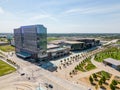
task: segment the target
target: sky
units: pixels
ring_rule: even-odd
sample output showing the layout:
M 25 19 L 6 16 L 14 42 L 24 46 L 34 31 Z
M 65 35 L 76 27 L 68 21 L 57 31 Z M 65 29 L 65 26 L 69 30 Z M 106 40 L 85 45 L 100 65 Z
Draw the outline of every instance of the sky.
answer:
M 21 26 L 39 24 L 43 24 L 46 28 L 47 26 L 47 32 L 50 33 L 120 33 L 120 0 L 0 0 L 0 33 L 13 33 L 13 29 Z

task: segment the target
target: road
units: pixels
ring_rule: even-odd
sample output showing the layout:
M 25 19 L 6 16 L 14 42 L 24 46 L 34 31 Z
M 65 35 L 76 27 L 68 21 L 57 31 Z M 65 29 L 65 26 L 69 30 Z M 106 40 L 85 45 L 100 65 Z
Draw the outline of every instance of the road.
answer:
M 45 83 L 52 84 L 54 88 L 51 90 L 88 90 L 89 87 L 87 87 L 81 84 L 77 85 L 79 84 L 71 83 L 70 81 L 60 78 L 56 76 L 50 72 L 46 70 L 45 70 L 42 68 L 31 63 L 21 59 L 17 57 L 16 57 L 15 53 L 13 56 L 8 55 L 8 53 L 5 53 L 4 51 L 4 53 L 7 57 L 8 58 L 12 60 L 17 63 L 20 67 L 17 71 L 17 72 L 1 77 L 0 78 L 0 89 L 3 90 L 1 89 L 5 90 L 5 88 L 7 88 L 6 90 L 35 90 L 35 88 L 38 87 L 39 82 L 40 83 Z M 95 51 L 85 57 L 88 57 L 90 55 L 94 55 L 92 54 L 97 53 L 97 51 Z M 20 73 L 25 73 L 25 76 L 20 76 Z M 30 80 L 28 80 L 28 77 L 30 77 Z M 16 87 L 16 89 L 12 89 L 14 87 Z M 104 68 L 106 69 L 105 66 Z M 18 89 L 21 88 L 23 89 Z M 11 89 L 10 88 L 11 86 Z
M 0 88 L 4 86 L 5 85 L 10 84 L 8 83 L 13 83 L 17 82 L 18 83 L 19 80 L 25 82 L 30 80 L 27 80 L 27 77 L 30 77 L 31 78 L 30 82 L 41 83 L 45 83 L 52 84 L 54 88 L 51 90 L 87 90 L 89 89 L 85 86 L 81 85 L 77 85 L 72 83 L 68 81 L 55 76 L 50 72 L 45 70 L 42 68 L 40 68 L 40 67 L 33 64 L 29 62 L 23 60 L 17 57 L 16 56 L 16 55 L 11 56 L 13 57 L 9 56 L 7 57 L 9 58 L 15 62 L 20 66 L 20 68 L 16 73 L 11 76 L 10 75 L 7 79 L 3 79 L 2 81 L 3 76 L 2 78 L 0 78 L 1 83 L 0 81 Z M 24 72 L 26 74 L 24 78 L 23 76 L 22 79 L 19 73 L 23 73 Z M 17 79 L 18 81 L 16 81 Z M 34 85 L 33 87 L 35 87 Z
M 94 55 L 91 60 L 91 61 L 96 67 L 105 71 L 114 75 L 115 76 L 120 76 L 120 72 L 111 67 L 107 65 L 105 65 L 102 63 L 98 62 L 94 60 Z
M 102 45 L 105 46 L 103 45 L 108 45 L 114 43 L 115 43 L 119 40 L 117 39 L 113 39 L 115 40 L 112 40 Z

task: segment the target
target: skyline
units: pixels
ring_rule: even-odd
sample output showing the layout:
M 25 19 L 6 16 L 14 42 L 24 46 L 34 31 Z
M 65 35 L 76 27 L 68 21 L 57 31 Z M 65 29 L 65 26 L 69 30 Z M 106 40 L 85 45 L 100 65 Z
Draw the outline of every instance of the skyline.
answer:
M 34 1 L 32 0 L 25 0 L 27 1 L 22 0 L 18 1 L 12 0 L 0 0 L 0 32 L 6 32 L 10 33 L 14 31 L 12 30 L 21 26 L 36 24 L 42 24 L 47 27 L 48 34 L 49 33 L 120 33 L 120 8 L 120 1 L 118 0 L 102 0 L 98 1 L 94 0 L 62 0 L 58 1 L 54 0 L 48 1 L 50 0 L 43 0 L 45 1 L 39 0 Z

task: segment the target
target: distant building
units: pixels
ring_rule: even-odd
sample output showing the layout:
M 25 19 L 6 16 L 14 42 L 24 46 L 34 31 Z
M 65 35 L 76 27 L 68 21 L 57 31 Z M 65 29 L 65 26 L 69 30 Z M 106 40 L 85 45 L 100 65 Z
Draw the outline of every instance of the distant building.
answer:
M 10 42 L 11 45 L 14 46 L 15 46 L 15 42 L 14 39 L 11 39 Z
M 49 43 L 57 45 L 70 47 L 70 50 L 73 51 L 78 51 L 87 49 L 101 45 L 101 44 L 100 40 L 95 39 L 91 38 L 74 38 L 70 39 L 66 39 L 60 40 L 55 40 Z
M 101 45 L 100 44 L 100 40 L 97 40 L 93 38 L 77 38 L 79 39 L 75 39 L 75 41 L 84 42 L 85 44 L 85 49 L 91 48 L 97 46 Z
M 59 45 L 63 42 L 67 40 L 62 39 L 64 40 L 54 40 L 50 42 L 48 43 L 50 44 Z
M 71 52 L 72 51 L 83 50 L 85 46 L 84 42 L 72 41 L 64 41 L 61 43 L 65 46 L 70 47 Z
M 104 61 L 103 61 L 105 65 L 108 65 L 114 68 L 119 71 L 120 71 L 120 61 L 118 60 L 117 60 L 110 58 L 106 58 L 108 59 L 104 59 Z
M 9 45 L 9 43 L 8 42 L 0 41 L 0 46 Z
M 48 59 L 54 59 L 62 57 L 70 54 L 70 48 L 68 47 L 62 47 L 58 45 L 57 45 L 49 44 L 51 45 L 47 45 L 47 51 Z
M 22 58 L 26 58 L 30 57 L 35 59 L 39 59 L 37 58 L 41 59 L 45 57 L 46 57 L 47 43 L 47 28 L 42 25 L 32 25 L 28 26 L 22 26 L 19 28 L 14 29 L 14 35 L 15 45 L 16 55 L 22 57 Z
M 0 38 L 7 38 L 7 35 L 1 34 L 0 33 Z

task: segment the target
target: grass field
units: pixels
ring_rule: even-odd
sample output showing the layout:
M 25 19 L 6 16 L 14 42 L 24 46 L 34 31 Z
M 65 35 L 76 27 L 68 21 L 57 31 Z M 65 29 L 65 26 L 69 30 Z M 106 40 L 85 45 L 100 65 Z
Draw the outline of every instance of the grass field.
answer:
M 9 45 L 3 45 L 5 46 L 0 46 L 0 50 L 5 51 L 3 52 L 8 52 L 16 50 L 15 49 L 13 46 Z
M 107 49 L 106 50 L 95 55 L 95 60 L 99 62 L 103 62 L 104 59 L 109 58 L 113 58 L 117 60 L 120 60 L 120 49 L 116 47 L 112 47 Z
M 120 40 L 119 41 L 118 39 L 117 44 L 120 44 Z
M 75 67 L 75 69 L 83 72 L 89 71 L 96 68 L 92 63 L 90 60 L 92 58 L 88 58 L 86 59 L 80 63 L 80 64 Z
M 9 41 L 5 38 L 0 38 L 0 41 L 7 42 Z
M 8 64 L 4 62 L 1 60 L 0 61 L 0 76 L 2 76 L 13 72 L 17 70 L 16 69 Z
M 58 38 L 54 37 L 48 37 L 47 40 L 49 42 L 56 40 L 58 40 Z

